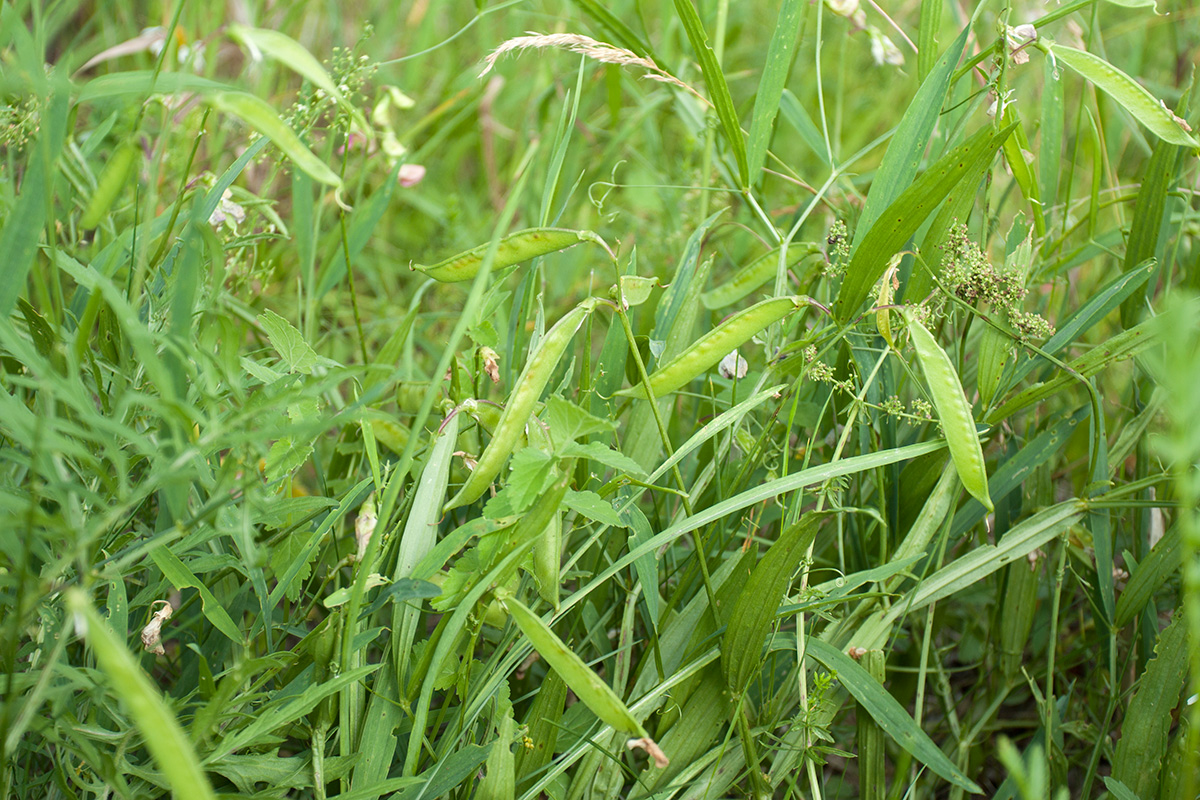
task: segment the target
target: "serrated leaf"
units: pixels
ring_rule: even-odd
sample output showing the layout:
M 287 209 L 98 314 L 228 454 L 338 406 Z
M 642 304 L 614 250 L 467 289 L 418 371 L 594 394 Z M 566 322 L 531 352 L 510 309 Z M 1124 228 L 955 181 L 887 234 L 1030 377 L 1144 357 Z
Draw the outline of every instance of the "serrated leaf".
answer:
M 283 537 L 272 550 L 270 557 L 270 564 L 274 573 L 278 578 L 282 578 L 297 561 L 301 562 L 299 568 L 285 587 L 285 595 L 290 602 L 298 602 L 304 584 L 311 575 L 311 565 L 316 556 L 316 550 L 307 548 L 305 538 L 298 534 L 292 534 Z
M 299 331 L 285 319 L 270 309 L 257 317 L 258 324 L 262 327 L 268 338 L 291 372 L 310 374 L 318 362 L 317 354 L 303 338 Z
M 620 452 L 613 450 L 599 442 L 582 443 L 574 442 L 561 449 L 561 455 L 568 457 L 576 457 L 589 459 L 603 464 L 619 472 L 638 478 L 645 478 L 647 474 L 637 462 Z
M 513 513 L 520 513 L 527 509 L 547 490 L 554 479 L 554 467 L 556 459 L 534 447 L 527 447 L 514 454 L 511 461 L 511 471 L 504 489 L 509 495 Z
M 313 446 L 305 442 L 297 442 L 291 437 L 283 437 L 273 443 L 267 455 L 265 474 L 268 481 L 273 483 L 291 474 L 306 462 L 313 452 Z
M 552 441 L 559 446 L 591 434 L 615 430 L 616 425 L 611 421 L 594 416 L 575 404 L 556 396 L 551 396 L 546 400 L 545 420 L 549 427 Z
M 611 527 L 624 527 L 623 522 L 611 504 L 596 493 L 591 491 L 580 491 L 568 490 L 563 503 L 568 509 L 573 510 L 587 518 Z

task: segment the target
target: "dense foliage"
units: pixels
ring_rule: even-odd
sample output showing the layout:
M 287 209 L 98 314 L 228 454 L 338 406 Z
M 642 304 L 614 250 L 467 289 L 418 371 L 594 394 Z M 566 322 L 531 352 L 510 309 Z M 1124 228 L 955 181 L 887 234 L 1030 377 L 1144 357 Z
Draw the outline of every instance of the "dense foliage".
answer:
M 27 798 L 703 798 L 1100 797 L 1180 800 L 1200 791 L 1200 424 L 1200 319 L 1192 66 L 1200 39 L 1193 12 L 1132 0 L 966 6 L 929 0 L 884 9 L 852 0 L 654 0 L 155 3 L 17 0 L 0 10 L 0 603 L 0 794 Z

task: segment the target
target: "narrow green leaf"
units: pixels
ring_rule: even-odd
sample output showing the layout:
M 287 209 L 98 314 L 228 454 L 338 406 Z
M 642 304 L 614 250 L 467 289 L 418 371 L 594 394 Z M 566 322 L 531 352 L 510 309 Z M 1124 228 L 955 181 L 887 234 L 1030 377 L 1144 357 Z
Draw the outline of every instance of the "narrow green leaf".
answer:
M 349 103 L 322 64 L 300 43 L 279 31 L 252 27 L 234 23 L 227 28 L 230 34 L 252 51 L 253 57 L 256 50 L 269 57 L 280 62 L 325 92 L 340 106 L 354 117 L 364 130 L 369 130 L 360 110 Z
M 1149 603 L 1155 592 L 1165 584 L 1168 579 L 1180 569 L 1183 539 L 1180 525 L 1173 525 L 1153 548 L 1148 556 L 1138 564 L 1117 601 L 1114 626 L 1119 629 L 1129 624 Z
M 52 187 L 57 170 L 57 162 L 65 138 L 67 117 L 69 106 L 66 91 L 60 90 L 46 102 L 41 113 L 40 134 L 35 144 L 28 148 L 28 161 L 14 206 L 7 210 L 7 217 L 0 232 L 0 253 L 4 254 L 4 279 L 0 283 L 0 317 L 7 318 L 26 283 L 27 276 L 35 260 L 39 241 L 42 235 L 48 208 L 47 193 Z M 14 180 L 11 174 L 7 181 Z
M 881 729 L 919 762 L 949 782 L 971 793 L 982 793 L 982 789 L 954 764 L 916 723 L 893 696 L 861 666 L 845 653 L 820 639 L 811 638 L 806 641 L 806 654 L 836 674 L 838 680 L 862 707 L 866 708 Z
M 1168 193 L 1175 180 L 1184 150 L 1164 140 L 1160 140 L 1155 146 L 1143 173 L 1128 237 L 1123 268 L 1127 273 L 1134 270 L 1145 261 L 1156 257 L 1162 245 L 1161 227 L 1167 203 Z M 1137 297 L 1132 296 L 1122 304 L 1121 315 L 1123 324 L 1128 327 L 1135 323 L 1141 305 Z M 1189 83 L 1178 108 L 1179 116 L 1187 114 L 1188 102 L 1193 83 Z
M 1071 69 L 1113 98 L 1144 126 L 1161 139 L 1172 144 L 1192 148 L 1200 148 L 1200 143 L 1180 125 L 1180 121 L 1167 109 L 1163 103 L 1132 78 L 1106 61 L 1088 52 L 1054 43 L 1049 49 L 1050 56 L 1057 62 Z
M 97 77 L 84 84 L 76 100 L 81 104 L 130 94 L 143 96 L 152 91 L 156 94 L 172 94 L 184 92 L 196 92 L 201 93 L 233 91 L 231 86 L 190 73 L 176 72 L 160 72 L 156 77 L 152 70 L 137 71 L 133 70 L 114 73 Z
M 997 132 L 990 126 L 979 130 L 962 145 L 943 156 L 897 198 L 871 227 L 855 250 L 837 299 L 835 312 L 839 321 L 846 322 L 856 313 L 885 269 L 890 258 L 899 251 L 944 198 L 967 176 L 977 171 L 980 164 L 990 162 L 996 150 L 1012 130 L 1010 126 Z
M 323 161 L 313 154 L 294 131 L 281 119 L 273 108 L 263 100 L 251 94 L 235 91 L 219 91 L 206 95 L 206 99 L 214 108 L 237 117 L 273 142 L 299 168 L 316 180 L 339 189 L 343 186 L 340 177 Z
M 733 151 L 738 168 L 742 189 L 751 183 L 745 144 L 733 102 L 724 75 L 708 42 L 707 34 L 691 0 L 674 0 L 675 8 L 698 60 L 715 109 L 726 139 Z
M 1058 198 L 1058 187 L 1065 123 L 1064 83 L 1051 61 L 1046 59 L 1043 72 L 1041 107 L 1040 144 L 1037 154 L 1041 187 L 1041 195 L 1045 205 L 1043 209 L 1048 218 Z
M 796 49 L 800 43 L 801 26 L 809 5 L 801 0 L 782 0 L 760 79 L 753 109 L 749 137 L 748 160 L 750 183 L 756 182 L 765 163 L 767 151 L 781 99 Z
M 214 626 L 233 642 L 239 646 L 244 644 L 245 638 L 225 609 L 216 598 L 206 584 L 199 580 L 185 564 L 166 546 L 158 546 L 151 549 L 149 553 L 151 557 L 167 579 L 176 589 L 195 588 L 200 594 L 203 614 Z
M 890 218 L 893 205 L 912 184 L 922 159 L 931 139 L 950 85 L 954 70 L 963 51 L 970 28 L 965 28 L 938 61 L 909 104 L 876 172 L 854 234 L 852 245 L 854 252 L 862 244 L 886 209 Z M 933 204 L 941 201 L 939 196 Z
M 662 63 L 655 54 L 651 47 L 617 16 L 608 10 L 607 6 L 597 0 L 571 0 L 574 4 L 580 7 L 587 15 L 591 17 L 612 37 L 613 43 L 646 57 L 660 64 Z
M 775 616 L 801 560 L 815 539 L 821 517 L 815 513 L 808 513 L 780 535 L 779 539 L 770 547 L 756 566 L 730 612 L 721 647 L 721 667 L 727 687 L 736 697 L 744 693 L 759 670 L 762 659 L 762 647 L 767 638 Z
M 922 0 L 920 12 L 918 40 L 918 59 L 917 70 L 918 80 L 923 82 L 935 67 L 938 51 L 938 43 L 937 39 L 941 22 L 944 0 Z
M 98 664 L 141 733 L 146 746 L 175 796 L 181 800 L 215 800 L 215 795 L 190 742 L 178 723 L 175 713 L 170 709 L 122 642 L 115 636 L 92 606 L 83 591 L 77 588 L 69 588 L 66 597 L 67 606 L 76 617 L 78 629 L 83 631 L 96 656 Z

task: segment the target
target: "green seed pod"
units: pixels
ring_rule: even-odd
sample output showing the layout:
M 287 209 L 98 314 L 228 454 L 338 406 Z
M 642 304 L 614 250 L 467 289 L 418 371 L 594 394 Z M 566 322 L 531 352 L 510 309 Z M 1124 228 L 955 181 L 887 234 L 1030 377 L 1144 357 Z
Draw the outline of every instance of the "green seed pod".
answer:
M 737 272 L 729 281 L 701 295 L 701 301 L 707 309 L 716 309 L 725 307 L 739 301 L 777 275 L 781 247 L 777 247 L 756 258 Z M 786 264 L 790 267 L 809 257 L 822 255 L 822 250 L 817 244 L 809 242 L 798 242 L 789 245 L 785 256 Z
M 446 506 L 447 510 L 471 503 L 483 495 L 521 438 L 525 425 L 530 419 L 540 397 L 568 346 L 597 301 L 589 298 L 563 317 L 547 332 L 526 364 L 494 429 L 492 440 L 484 450 L 470 476 L 458 493 Z
M 580 700 L 602 721 L 618 731 L 647 739 L 648 735 L 642 726 L 612 689 L 573 652 L 562 641 L 539 616 L 510 594 L 500 591 L 497 597 L 508 610 L 516 624 L 541 656 L 563 679 Z
M 117 147 L 98 178 L 96 188 L 91 197 L 84 213 L 80 220 L 80 226 L 85 229 L 95 228 L 107 213 L 125 185 L 135 165 L 135 160 L 141 151 L 132 141 L 126 141 Z
M 655 397 L 661 397 L 682 387 L 717 364 L 732 351 L 768 327 L 810 302 L 806 296 L 770 298 L 734 315 L 699 339 L 649 376 L 650 385 Z M 645 385 L 636 385 L 618 393 L 624 396 L 646 397 Z
M 562 511 L 556 510 L 535 545 L 534 554 L 534 572 L 539 595 L 557 610 L 559 606 L 560 594 L 560 577 L 562 542 Z
M 543 255 L 565 249 L 584 241 L 593 242 L 603 247 L 612 255 L 607 245 L 597 234 L 590 231 L 580 231 L 552 228 L 535 228 L 517 232 L 503 238 L 499 241 L 492 269 L 503 269 Z M 491 243 L 486 243 L 430 266 L 414 264 L 412 268 L 421 271 L 430 277 L 442 282 L 459 282 L 473 279 L 481 266 Z
M 946 353 L 937 343 L 934 336 L 909 312 L 907 320 L 912 341 L 925 375 L 927 384 L 944 431 L 952 458 L 964 488 L 990 511 L 995 511 L 988 490 L 986 469 L 980 442 L 971 410 L 954 367 Z

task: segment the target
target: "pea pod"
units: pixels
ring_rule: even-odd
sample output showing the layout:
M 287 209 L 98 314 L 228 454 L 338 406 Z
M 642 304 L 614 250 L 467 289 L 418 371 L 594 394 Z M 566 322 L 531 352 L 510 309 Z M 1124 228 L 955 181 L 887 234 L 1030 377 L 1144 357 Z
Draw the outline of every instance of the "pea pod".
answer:
M 566 314 L 547 332 L 526 364 L 495 427 L 491 441 L 480 456 L 474 469 L 456 496 L 445 506 L 446 511 L 472 502 L 481 497 L 496 476 L 521 437 L 523 430 L 565 350 L 597 301 L 590 298 Z
M 99 176 L 96 187 L 80 220 L 80 226 L 85 229 L 95 228 L 101 221 L 121 192 L 135 164 L 135 159 L 140 149 L 130 141 L 119 145 Z
M 727 282 L 701 295 L 701 301 L 707 309 L 714 309 L 725 307 L 742 299 L 761 286 L 776 275 L 780 256 L 780 248 L 777 247 L 761 255 L 742 268 Z M 790 243 L 785 257 L 787 265 L 792 266 L 809 257 L 823 254 L 818 244 L 808 242 Z
M 602 721 L 618 731 L 644 738 L 649 737 L 642 726 L 612 689 L 572 651 L 563 642 L 539 616 L 505 590 L 497 590 L 498 598 L 507 609 L 518 627 L 545 661 L 559 674 L 567 685 L 586 706 Z
M 1112 97 L 1143 125 L 1161 139 L 1172 144 L 1193 148 L 1200 147 L 1200 143 L 1180 125 L 1180 120 L 1165 107 L 1162 102 L 1128 75 L 1092 53 L 1058 44 L 1045 46 L 1057 64 L 1063 64 Z
M 987 476 L 980 442 L 971 410 L 956 372 L 949 358 L 930 333 L 912 314 L 907 313 L 907 322 L 913 344 L 920 362 L 960 480 L 969 493 L 990 511 L 994 510 L 988 489 Z
M 649 376 L 650 386 L 655 397 L 661 397 L 684 386 L 696 377 L 711 368 L 732 351 L 768 327 L 809 302 L 806 296 L 791 296 L 765 300 L 734 315 L 699 339 Z M 619 392 L 622 396 L 646 397 L 644 385 L 637 385 Z
M 535 228 L 517 232 L 503 238 L 498 242 L 493 269 L 501 269 L 587 241 L 598 244 L 611 253 L 606 243 L 594 232 L 552 228 Z M 414 264 L 412 268 L 423 272 L 429 277 L 445 283 L 466 281 L 475 278 L 492 243 L 488 242 L 430 266 Z

